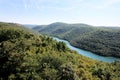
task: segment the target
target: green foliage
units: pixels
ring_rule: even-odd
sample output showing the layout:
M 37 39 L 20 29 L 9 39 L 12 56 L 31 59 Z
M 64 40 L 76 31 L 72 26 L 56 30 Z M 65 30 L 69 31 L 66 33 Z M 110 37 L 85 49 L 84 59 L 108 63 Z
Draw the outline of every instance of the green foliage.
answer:
M 83 49 L 88 50 L 95 53 L 99 55 L 108 56 L 120 57 L 120 36 L 119 38 L 120 34 L 120 28 L 113 27 L 109 28 L 111 27 L 106 28 L 108 27 L 94 27 L 89 25 L 83 24 L 73 24 L 57 23 L 52 23 L 54 24 L 46 25 L 46 26 L 41 28 L 41 26 L 33 28 L 34 30 L 38 29 L 40 33 L 45 34 L 46 34 L 59 37 L 60 38 L 68 40 L 71 44 L 72 45 L 79 48 Z
M 72 64 L 70 63 L 66 63 L 68 64 L 64 64 L 60 66 L 60 68 L 59 75 L 60 73 L 59 78 L 61 80 L 79 80 L 79 79 L 78 75 L 77 75 L 75 70 Z
M 65 43 L 61 42 L 57 42 L 51 38 L 43 35 L 38 35 L 18 26 L 15 26 L 18 24 L 14 24 L 0 23 L 0 69 L 0 80 L 101 80 L 119 80 L 120 78 L 120 70 L 119 65 L 120 67 L 120 62 L 117 61 L 113 63 L 107 64 L 109 63 L 100 62 L 84 57 L 80 55 L 66 47 Z
M 56 42 L 56 47 L 58 51 L 64 51 L 65 52 L 67 48 L 66 47 L 65 43 L 63 42 L 58 42 L 57 44 Z

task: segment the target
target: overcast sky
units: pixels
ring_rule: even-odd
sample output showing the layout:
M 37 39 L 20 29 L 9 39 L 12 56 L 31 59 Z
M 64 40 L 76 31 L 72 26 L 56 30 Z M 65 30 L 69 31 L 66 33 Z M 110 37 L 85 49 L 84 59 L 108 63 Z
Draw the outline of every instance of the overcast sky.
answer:
M 25 24 L 49 24 L 54 22 L 58 22 L 75 23 L 84 23 L 92 25 L 96 25 L 101 26 L 101 25 L 106 26 L 120 26 L 120 0 L 0 0 L 0 21 L 9 22 L 13 22 Z

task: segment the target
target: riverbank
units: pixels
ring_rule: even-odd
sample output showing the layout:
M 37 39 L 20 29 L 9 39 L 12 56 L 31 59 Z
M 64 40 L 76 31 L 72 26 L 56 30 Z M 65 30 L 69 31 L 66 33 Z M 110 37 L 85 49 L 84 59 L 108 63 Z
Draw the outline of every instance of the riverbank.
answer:
M 61 39 L 56 37 L 53 37 L 54 39 L 58 41 L 62 41 L 66 43 L 66 44 L 71 50 L 75 50 L 76 51 L 80 54 L 87 57 L 91 58 L 95 60 L 106 62 L 109 62 L 107 63 L 113 62 L 117 60 L 118 61 L 120 61 L 120 58 L 112 57 L 107 57 L 98 55 L 92 52 L 81 49 L 77 48 L 73 46 L 66 40 Z

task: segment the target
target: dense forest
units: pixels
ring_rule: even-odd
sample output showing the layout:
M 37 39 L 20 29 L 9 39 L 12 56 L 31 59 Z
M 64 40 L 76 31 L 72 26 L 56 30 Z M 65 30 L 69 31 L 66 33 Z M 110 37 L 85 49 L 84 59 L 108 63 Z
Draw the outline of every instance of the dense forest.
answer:
M 69 41 L 71 44 L 72 45 L 79 48 L 83 49 L 88 50 L 97 54 L 105 56 L 109 56 L 120 57 L 120 28 L 118 27 L 102 27 L 104 26 L 98 27 L 85 24 L 69 24 L 57 22 L 58 23 L 54 23 L 49 25 L 45 25 L 37 26 L 34 28 L 33 29 L 38 31 L 42 34 L 45 34 L 58 37 Z
M 120 62 L 116 61 L 112 63 L 106 63 L 98 61 L 93 60 L 89 58 L 83 56 L 74 51 L 70 50 L 63 42 L 58 42 L 54 40 L 50 37 L 36 33 L 23 27 L 22 26 L 22 25 L 10 23 L 6 23 L 0 22 L 0 80 L 120 80 Z

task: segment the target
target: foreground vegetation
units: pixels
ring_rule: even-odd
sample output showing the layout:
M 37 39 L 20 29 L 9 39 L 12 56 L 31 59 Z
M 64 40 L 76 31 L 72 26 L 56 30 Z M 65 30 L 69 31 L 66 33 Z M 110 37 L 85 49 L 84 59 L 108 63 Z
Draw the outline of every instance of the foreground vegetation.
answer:
M 66 47 L 66 45 L 62 42 L 58 42 L 49 37 L 43 35 L 39 35 L 35 33 L 28 31 L 21 26 L 22 25 L 4 23 L 0 23 L 0 80 L 120 80 L 120 62 L 117 61 L 113 63 L 109 63 L 99 62 L 80 55 Z
M 119 57 L 120 59 L 120 36 L 119 38 L 120 34 L 120 28 L 114 27 L 94 27 L 89 25 L 83 24 L 74 24 L 58 23 L 53 23 L 53 24 L 35 27 L 34 30 L 38 30 L 40 33 L 54 36 L 64 39 L 68 40 L 71 44 L 72 45 L 76 47 L 81 48 L 87 50 L 88 50 L 97 54 L 105 56 L 110 56 Z

